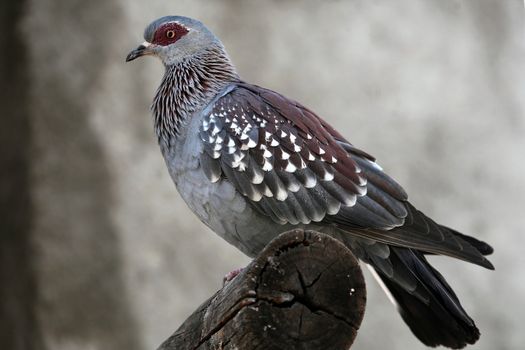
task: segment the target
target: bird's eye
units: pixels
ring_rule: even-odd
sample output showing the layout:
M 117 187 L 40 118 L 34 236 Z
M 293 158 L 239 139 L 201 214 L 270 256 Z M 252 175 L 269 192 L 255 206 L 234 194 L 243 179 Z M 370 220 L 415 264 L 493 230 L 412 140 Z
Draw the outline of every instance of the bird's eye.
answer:
M 166 37 L 169 39 L 171 39 L 175 37 L 175 31 L 171 30 L 167 30 L 169 31 L 166 31 Z

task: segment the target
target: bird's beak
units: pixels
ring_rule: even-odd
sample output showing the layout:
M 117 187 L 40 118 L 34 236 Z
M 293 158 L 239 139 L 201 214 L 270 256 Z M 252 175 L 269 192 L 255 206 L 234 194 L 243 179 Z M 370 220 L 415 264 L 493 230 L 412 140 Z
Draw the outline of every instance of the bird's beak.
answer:
M 128 62 L 145 55 L 150 55 L 154 53 L 151 49 L 151 44 L 147 42 L 144 42 L 135 49 L 130 52 L 127 56 L 126 58 L 126 62 Z

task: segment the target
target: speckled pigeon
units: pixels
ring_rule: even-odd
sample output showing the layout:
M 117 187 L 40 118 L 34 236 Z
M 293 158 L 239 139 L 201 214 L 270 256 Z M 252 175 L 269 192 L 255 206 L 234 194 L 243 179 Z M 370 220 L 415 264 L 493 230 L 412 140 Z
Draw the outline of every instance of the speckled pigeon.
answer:
M 492 264 L 484 257 L 493 251 L 488 244 L 436 223 L 413 206 L 402 187 L 383 171 L 372 156 L 356 147 L 326 122 L 305 106 L 278 93 L 243 81 L 239 76 L 220 40 L 199 21 L 181 16 L 167 16 L 156 20 L 147 27 L 144 34 L 145 42 L 127 56 L 127 62 L 145 55 L 158 56 L 165 66 L 165 73 L 152 105 L 155 131 L 170 174 L 183 199 L 200 220 L 223 238 L 252 258 L 273 238 L 280 233 L 295 228 L 311 229 L 327 233 L 341 240 L 355 255 L 369 266 L 396 305 L 402 317 L 416 336 L 427 346 L 442 345 L 453 348 L 461 348 L 478 340 L 479 331 L 442 275 L 429 264 L 424 255 L 437 254 L 458 258 L 493 270 Z

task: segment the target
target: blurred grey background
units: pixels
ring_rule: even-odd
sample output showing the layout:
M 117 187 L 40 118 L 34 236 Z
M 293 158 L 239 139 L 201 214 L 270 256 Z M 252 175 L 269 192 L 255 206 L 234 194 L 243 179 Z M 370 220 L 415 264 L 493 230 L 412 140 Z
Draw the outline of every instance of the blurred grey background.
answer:
M 152 20 L 166 14 L 188 15 L 204 21 L 223 41 L 244 79 L 279 91 L 306 104 L 335 126 L 355 144 L 376 156 L 383 167 L 404 185 L 414 203 L 434 219 L 494 244 L 495 273 L 445 257 L 432 259 L 453 286 L 482 331 L 482 338 L 472 349 L 519 349 L 525 342 L 524 204 L 525 192 L 525 51 L 523 2 L 518 0 L 286 1 L 230 1 L 4 0 L 1 5 L 1 92 L 0 168 L 0 349 L 106 350 L 113 349 L 143 350 L 156 348 L 197 306 L 220 287 L 223 274 L 249 261 L 203 226 L 183 204 L 169 178 L 155 140 L 148 107 L 164 70 L 155 59 L 143 59 L 125 65 L 124 56 L 141 42 L 143 29 Z M 424 349 L 409 331 L 374 281 L 368 278 L 369 299 L 364 322 L 353 349 Z

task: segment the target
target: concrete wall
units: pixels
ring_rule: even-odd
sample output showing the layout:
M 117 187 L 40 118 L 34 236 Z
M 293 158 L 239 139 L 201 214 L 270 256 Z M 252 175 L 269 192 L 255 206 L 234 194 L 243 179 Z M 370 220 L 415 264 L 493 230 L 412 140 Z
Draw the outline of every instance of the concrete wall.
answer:
M 172 1 L 128 2 L 121 0 L 91 1 L 13 0 L 3 33 L 4 71 L 7 128 L 2 128 L 2 160 L 11 165 L 2 169 L 2 209 L 10 220 L 2 220 L 0 284 L 0 349 L 103 350 L 121 348 L 133 350 L 154 349 L 203 301 L 220 286 L 222 275 L 249 260 L 201 225 L 185 206 L 172 185 L 155 142 L 148 106 L 163 73 L 160 63 L 150 58 L 124 64 L 125 54 L 142 41 L 142 30 L 151 20 L 166 14 L 188 15 L 201 19 L 221 37 L 244 79 L 277 90 L 303 102 L 333 124 L 355 144 L 376 156 L 384 168 L 404 185 L 414 203 L 435 219 L 494 244 L 496 273 L 450 259 L 433 259 L 458 293 L 483 333 L 481 340 L 473 349 L 518 349 L 525 341 L 522 329 L 525 286 L 522 249 L 525 138 L 524 13 L 521 1 L 436 1 L 298 1 Z M 422 348 L 376 285 L 370 279 L 368 310 L 354 350 Z

